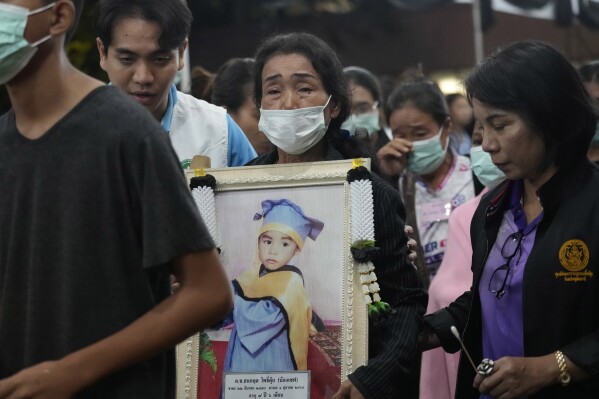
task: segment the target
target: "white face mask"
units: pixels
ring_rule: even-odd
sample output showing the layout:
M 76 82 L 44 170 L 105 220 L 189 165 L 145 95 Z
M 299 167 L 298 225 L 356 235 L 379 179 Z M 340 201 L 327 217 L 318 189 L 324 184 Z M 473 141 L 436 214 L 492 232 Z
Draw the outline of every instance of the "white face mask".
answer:
M 328 125 L 325 121 L 324 116 L 324 110 L 328 105 L 331 99 L 331 95 L 324 106 L 311 107 L 289 110 L 266 110 L 262 108 L 260 110 L 259 130 L 263 132 L 272 143 L 287 154 L 297 155 L 302 154 L 321 141 L 327 131 Z
M 51 38 L 51 34 L 33 43 L 29 43 L 24 37 L 24 32 L 28 20 L 28 16 L 36 14 L 47 10 L 54 6 L 54 2 L 43 7 L 30 11 L 26 8 L 9 4 L 0 3 L 0 84 L 5 84 L 13 78 L 21 71 L 25 68 L 37 50 L 37 46 Z

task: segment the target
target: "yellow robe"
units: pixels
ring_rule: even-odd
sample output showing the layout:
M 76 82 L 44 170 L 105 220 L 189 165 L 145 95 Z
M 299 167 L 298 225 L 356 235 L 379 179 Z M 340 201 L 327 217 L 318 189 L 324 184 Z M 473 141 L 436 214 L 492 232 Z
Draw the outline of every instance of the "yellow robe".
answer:
M 307 370 L 307 362 L 309 334 L 312 316 L 312 308 L 304 286 L 302 276 L 296 272 L 287 270 L 270 272 L 260 277 L 260 264 L 242 274 L 236 279 L 242 289 L 244 297 L 255 299 L 273 297 L 281 303 L 287 316 L 288 324 L 287 332 L 292 352 L 292 357 L 298 370 Z

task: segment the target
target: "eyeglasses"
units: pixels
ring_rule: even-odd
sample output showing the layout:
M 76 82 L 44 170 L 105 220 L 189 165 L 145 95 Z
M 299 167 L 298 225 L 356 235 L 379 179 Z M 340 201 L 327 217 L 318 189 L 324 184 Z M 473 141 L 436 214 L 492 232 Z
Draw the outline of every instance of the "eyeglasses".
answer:
M 501 251 L 501 255 L 506 259 L 506 263 L 494 270 L 489 281 L 488 289 L 492 293 L 499 299 L 505 294 L 506 283 L 511 269 L 510 266 L 510 262 L 519 251 L 522 240 L 525 235 L 521 232 L 515 232 L 510 235 L 503 244 Z

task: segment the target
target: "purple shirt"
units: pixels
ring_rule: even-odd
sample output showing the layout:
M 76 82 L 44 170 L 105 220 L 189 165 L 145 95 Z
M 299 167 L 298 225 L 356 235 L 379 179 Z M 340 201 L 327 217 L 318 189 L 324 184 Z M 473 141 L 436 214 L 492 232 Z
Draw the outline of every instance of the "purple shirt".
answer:
M 483 357 L 495 360 L 505 356 L 521 357 L 524 355 L 523 338 L 522 303 L 522 290 L 524 269 L 529 255 L 534 245 L 537 224 L 542 220 L 543 212 L 527 226 L 526 217 L 521 202 L 523 187 L 522 181 L 515 181 L 511 188 L 509 208 L 504 214 L 496 240 L 487 258 L 480 282 L 479 291 L 482 309 L 482 323 Z M 521 232 L 523 236 L 518 249 L 510 262 L 510 270 L 506 282 L 504 295 L 499 299 L 489 289 L 489 280 L 496 269 L 506 263 L 507 259 L 501 254 L 501 250 L 508 237 L 515 232 Z M 492 398 L 482 394 L 480 398 Z

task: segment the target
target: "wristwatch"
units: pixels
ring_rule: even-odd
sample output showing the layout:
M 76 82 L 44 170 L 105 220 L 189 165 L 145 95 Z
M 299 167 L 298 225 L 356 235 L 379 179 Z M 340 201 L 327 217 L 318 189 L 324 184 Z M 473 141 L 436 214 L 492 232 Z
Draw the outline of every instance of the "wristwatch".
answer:
M 554 353 L 555 355 L 559 370 L 558 382 L 563 386 L 561 387 L 566 387 L 570 384 L 571 380 L 571 376 L 568 371 L 564 355 L 561 351 L 558 350 Z

